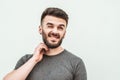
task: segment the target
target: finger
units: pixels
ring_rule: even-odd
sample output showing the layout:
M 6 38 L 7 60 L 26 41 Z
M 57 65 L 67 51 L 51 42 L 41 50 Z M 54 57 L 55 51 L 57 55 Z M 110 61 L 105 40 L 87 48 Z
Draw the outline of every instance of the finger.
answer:
M 47 51 L 48 51 L 48 47 L 43 43 L 41 43 L 42 47 Z

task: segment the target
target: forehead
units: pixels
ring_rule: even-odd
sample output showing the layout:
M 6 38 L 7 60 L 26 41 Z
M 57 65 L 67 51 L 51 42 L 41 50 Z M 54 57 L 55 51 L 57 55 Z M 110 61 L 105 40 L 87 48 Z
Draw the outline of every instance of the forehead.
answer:
M 46 15 L 44 19 L 43 20 L 43 25 L 48 23 L 52 23 L 54 25 L 61 25 L 61 24 L 66 26 L 66 21 L 64 19 L 52 16 L 47 15 L 47 17 Z

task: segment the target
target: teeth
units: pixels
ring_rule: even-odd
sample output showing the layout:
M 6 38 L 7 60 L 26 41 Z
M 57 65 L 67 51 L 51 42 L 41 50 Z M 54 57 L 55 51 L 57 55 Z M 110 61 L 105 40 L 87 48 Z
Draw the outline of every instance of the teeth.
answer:
M 52 36 L 51 37 L 59 39 L 58 38 L 57 36 Z

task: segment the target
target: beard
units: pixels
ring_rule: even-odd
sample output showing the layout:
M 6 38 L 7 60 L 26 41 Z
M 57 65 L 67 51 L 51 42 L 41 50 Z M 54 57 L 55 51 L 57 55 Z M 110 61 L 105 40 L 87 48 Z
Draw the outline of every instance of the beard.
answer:
M 63 37 L 60 39 L 60 35 L 58 33 L 54 33 L 50 32 L 49 31 L 48 36 L 47 35 L 43 29 L 42 33 L 42 37 L 43 41 L 46 45 L 47 47 L 53 49 L 59 47 L 61 45 L 63 38 Z M 50 37 L 53 36 L 54 37 L 61 40 L 57 41 L 59 42 L 55 44 L 50 43 L 47 39 L 48 38 L 46 37 Z

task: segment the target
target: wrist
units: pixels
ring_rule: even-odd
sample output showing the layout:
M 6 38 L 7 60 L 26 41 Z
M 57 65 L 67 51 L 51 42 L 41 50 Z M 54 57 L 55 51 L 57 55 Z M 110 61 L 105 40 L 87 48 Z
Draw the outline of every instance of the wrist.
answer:
M 37 62 L 38 64 L 38 60 L 36 58 L 32 57 L 30 58 L 30 62 L 32 62 L 36 64 Z

